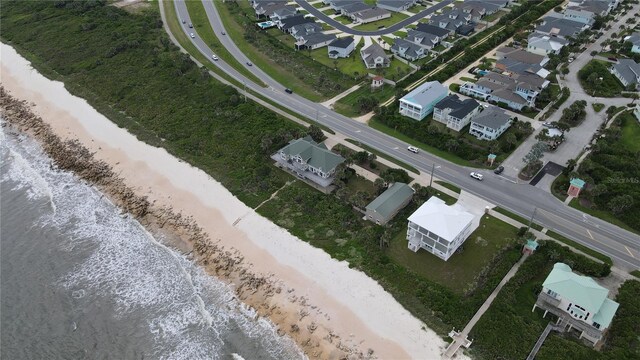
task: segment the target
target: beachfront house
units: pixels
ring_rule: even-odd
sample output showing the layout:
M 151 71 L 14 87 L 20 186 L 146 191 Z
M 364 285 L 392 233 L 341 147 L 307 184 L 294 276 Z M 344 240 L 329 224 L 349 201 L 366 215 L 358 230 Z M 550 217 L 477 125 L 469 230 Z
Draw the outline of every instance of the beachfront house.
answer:
M 337 38 L 329 44 L 328 49 L 328 54 L 329 58 L 333 59 L 342 58 L 348 58 L 355 48 L 355 42 L 352 36 L 347 37 Z
M 404 183 L 397 182 L 392 185 L 379 196 L 366 206 L 365 211 L 366 219 L 380 225 L 384 225 L 389 221 L 402 209 L 411 201 L 414 193 L 411 187 Z
M 475 216 L 470 213 L 460 204 L 448 205 L 442 200 L 433 196 L 413 213 L 408 219 L 408 229 L 407 233 L 408 247 L 413 252 L 423 249 L 446 261 L 450 258 L 453 254 L 464 242 L 471 233 L 475 230 L 473 221 Z
M 433 119 L 444 124 L 449 128 L 455 131 L 459 131 L 471 122 L 471 119 L 479 113 L 481 108 L 480 104 L 475 99 L 460 99 L 457 95 L 453 94 L 444 98 L 435 105 L 433 115 Z
M 374 42 L 371 45 L 365 48 L 360 50 L 361 57 L 364 62 L 367 69 L 381 68 L 385 68 L 390 66 L 391 61 L 391 57 L 387 55 L 382 47 L 378 43 Z
M 487 140 L 489 141 L 498 139 L 512 124 L 511 116 L 509 115 L 503 110 L 495 106 L 490 106 L 472 119 L 471 120 L 471 125 L 469 131 L 470 134 L 481 140 Z
M 293 140 L 271 157 L 281 167 L 287 169 L 301 178 L 309 181 L 317 185 L 322 189 L 328 189 L 333 181 L 333 177 L 338 166 L 346 160 L 344 158 L 328 150 L 324 144 L 319 144 L 312 140 L 310 136 Z
M 448 89 L 436 81 L 432 81 L 423 84 L 418 87 L 400 99 L 399 113 L 404 116 L 406 116 L 419 121 L 423 119 L 432 112 L 436 104 L 448 95 Z
M 595 345 L 601 340 L 608 329 L 619 306 L 618 303 L 608 298 L 609 291 L 600 285 L 590 277 L 575 274 L 568 265 L 558 262 L 554 266 L 542 285 L 542 289 L 532 309 L 540 308 L 544 310 L 543 318 L 550 312 L 558 317 L 557 324 L 568 330 L 575 329 L 580 332 L 580 339 L 585 339 Z

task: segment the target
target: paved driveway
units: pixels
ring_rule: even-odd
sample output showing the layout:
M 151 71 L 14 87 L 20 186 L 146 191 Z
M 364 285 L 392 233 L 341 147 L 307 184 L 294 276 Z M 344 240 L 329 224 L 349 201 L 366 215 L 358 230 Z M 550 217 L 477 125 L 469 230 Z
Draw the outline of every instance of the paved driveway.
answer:
M 397 23 L 389 27 L 383 29 L 372 31 L 364 31 L 350 28 L 350 27 L 335 20 L 310 4 L 305 0 L 295 0 L 298 5 L 303 8 L 311 14 L 315 16 L 320 20 L 337 29 L 347 34 L 365 36 L 378 36 L 390 34 L 399 30 L 423 18 L 428 15 L 433 13 L 453 2 L 453 0 L 445 0 Z

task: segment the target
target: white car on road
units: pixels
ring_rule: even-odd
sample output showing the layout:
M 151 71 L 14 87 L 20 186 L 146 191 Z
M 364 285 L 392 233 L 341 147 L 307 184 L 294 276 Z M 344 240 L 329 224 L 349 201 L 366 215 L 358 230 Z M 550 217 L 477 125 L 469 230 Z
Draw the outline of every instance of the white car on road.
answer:
M 216 61 L 219 59 L 214 53 L 212 56 L 212 58 L 215 62 Z
M 420 152 L 419 151 L 418 148 L 411 146 L 410 145 L 407 149 L 407 150 L 416 154 Z
M 193 38 L 195 38 L 195 34 L 194 33 L 190 33 L 190 37 Z
M 480 181 L 484 180 L 483 179 L 483 175 L 479 173 L 475 172 L 471 172 L 470 175 L 471 177 Z

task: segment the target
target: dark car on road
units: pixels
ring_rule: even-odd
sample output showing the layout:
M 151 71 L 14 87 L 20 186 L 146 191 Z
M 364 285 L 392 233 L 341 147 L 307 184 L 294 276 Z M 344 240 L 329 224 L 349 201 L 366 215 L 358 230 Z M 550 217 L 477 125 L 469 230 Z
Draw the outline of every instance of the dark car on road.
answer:
M 504 170 L 504 166 L 500 165 L 502 166 L 498 166 L 494 171 L 495 174 L 501 174 Z
M 289 94 L 291 94 L 294 92 L 290 89 L 288 88 L 287 87 L 284 91 Z

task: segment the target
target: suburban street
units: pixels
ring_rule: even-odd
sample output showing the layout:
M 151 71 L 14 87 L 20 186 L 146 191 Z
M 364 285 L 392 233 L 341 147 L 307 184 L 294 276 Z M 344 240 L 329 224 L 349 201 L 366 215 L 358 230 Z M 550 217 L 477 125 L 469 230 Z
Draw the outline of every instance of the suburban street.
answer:
M 285 93 L 283 87 L 256 66 L 245 67 L 268 85 L 267 90 L 247 79 L 223 61 L 219 60 L 213 63 L 230 76 L 254 91 L 285 108 L 290 109 L 304 117 L 314 120 L 349 138 L 359 141 L 415 167 L 425 173 L 430 173 L 433 163 L 441 166 L 434 171 L 434 176 L 456 185 L 473 194 L 524 217 L 528 219 L 536 208 L 537 212 L 534 221 L 549 229 L 609 256 L 613 259 L 616 266 L 627 270 L 640 268 L 640 236 L 566 206 L 549 193 L 528 185 L 518 184 L 493 174 L 490 170 L 478 170 L 485 175 L 485 180 L 481 182 L 470 178 L 469 174 L 472 169 L 456 165 L 426 152 L 415 154 L 406 151 L 408 144 L 351 119 L 297 95 Z M 228 36 L 222 35 L 225 30 L 218 13 L 211 0 L 202 0 L 212 27 L 221 42 L 238 61 L 245 64 L 249 61 Z M 213 52 L 197 34 L 191 41 L 202 54 L 211 59 Z M 179 18 L 189 21 L 189 15 L 184 1 L 176 1 L 175 5 Z M 183 27 L 184 32 L 188 34 L 194 30 Z
M 390 34 L 404 28 L 406 26 L 421 19 L 426 16 L 431 14 L 453 2 L 453 0 L 444 0 L 437 4 L 424 10 L 393 25 L 385 28 L 373 31 L 363 31 L 351 28 L 330 17 L 304 0 L 294 0 L 298 5 L 316 17 L 321 21 L 347 34 L 362 36 L 378 36 Z
M 640 12 L 640 4 L 633 4 L 633 10 L 622 15 L 612 26 L 610 30 L 604 32 L 602 36 L 593 43 L 587 46 L 586 50 L 576 56 L 573 62 L 569 64 L 569 73 L 559 82 L 562 87 L 568 87 L 571 93 L 569 97 L 552 116 L 544 121 L 551 122 L 559 121 L 563 110 L 576 101 L 585 100 L 587 103 L 585 120 L 578 126 L 573 128 L 565 134 L 565 140 L 555 151 L 545 153 L 543 161 L 550 161 L 563 166 L 571 159 L 575 159 L 590 142 L 594 133 L 606 119 L 605 109 L 610 106 L 625 106 L 633 101 L 632 99 L 623 97 L 613 98 L 597 98 L 585 93 L 579 82 L 578 71 L 584 67 L 592 59 L 591 52 L 601 50 L 602 44 L 605 40 L 609 39 L 612 33 L 620 31 L 620 25 L 625 24 L 625 21 Z M 536 130 L 504 163 L 505 169 L 504 175 L 516 179 L 519 172 L 524 166 L 522 159 L 537 141 L 535 137 L 543 128 Z M 606 107 L 597 114 L 592 107 L 592 103 L 603 103 Z

